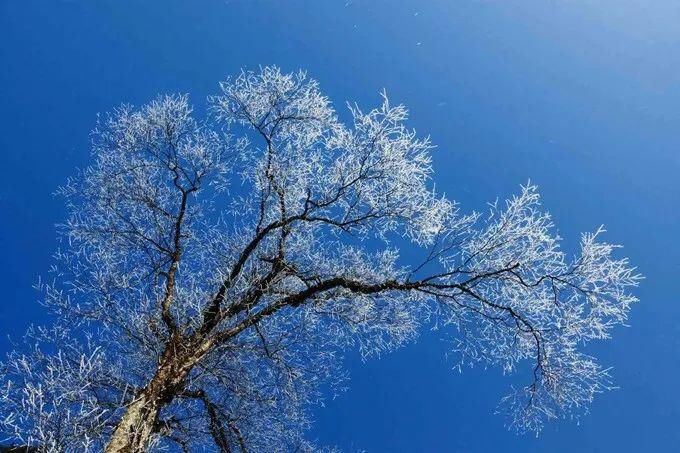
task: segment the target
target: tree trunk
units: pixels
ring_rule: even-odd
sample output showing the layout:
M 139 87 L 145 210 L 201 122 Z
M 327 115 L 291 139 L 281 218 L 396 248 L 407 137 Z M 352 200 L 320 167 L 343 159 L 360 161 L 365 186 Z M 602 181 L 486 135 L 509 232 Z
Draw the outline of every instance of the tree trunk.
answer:
M 149 386 L 128 406 L 126 411 L 115 430 L 106 448 L 106 453 L 138 453 L 145 452 L 152 439 L 162 404 L 159 397 L 148 392 Z
M 194 363 L 190 364 L 182 357 L 169 351 L 175 348 L 168 348 L 163 356 L 168 358 L 162 361 L 154 376 L 147 385 L 128 406 L 125 413 L 117 425 L 106 449 L 105 453 L 141 453 L 146 451 L 156 431 L 161 410 L 164 406 L 173 400 L 177 393 L 182 387 L 185 379 Z
M 126 411 L 116 427 L 105 450 L 106 453 L 141 453 L 146 451 L 156 432 L 160 413 L 163 407 L 172 401 L 183 388 L 186 378 L 193 367 L 202 356 L 207 348 L 197 348 L 201 352 L 187 353 L 187 348 L 182 346 L 186 340 L 178 337 L 172 337 L 167 346 L 155 375 L 128 406 Z

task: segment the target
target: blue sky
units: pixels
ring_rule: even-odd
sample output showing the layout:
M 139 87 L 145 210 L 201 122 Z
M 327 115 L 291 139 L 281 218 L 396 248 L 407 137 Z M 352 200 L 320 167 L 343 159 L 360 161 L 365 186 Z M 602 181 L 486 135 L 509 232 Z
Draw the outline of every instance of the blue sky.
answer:
M 680 304 L 680 182 L 680 3 L 664 0 L 551 1 L 547 0 L 200 0 L 194 1 L 70 0 L 4 0 L 0 2 L 0 270 L 0 353 L 12 348 L 6 335 L 19 336 L 30 323 L 45 320 L 31 285 L 47 271 L 56 242 L 54 224 L 64 218 L 64 205 L 50 194 L 77 168 L 88 164 L 88 134 L 97 116 L 123 102 L 140 104 L 164 92 L 188 92 L 198 108 L 217 90 L 217 81 L 244 68 L 276 63 L 286 70 L 307 69 L 341 110 L 345 101 L 356 101 L 365 108 L 376 105 L 380 88 L 411 109 L 410 125 L 435 141 L 435 185 L 468 210 L 483 209 L 485 202 L 509 195 L 529 179 L 538 184 L 568 249 L 573 250 L 580 232 L 607 225 L 607 240 L 624 244 L 624 251 L 647 277 L 638 292 L 642 302 L 631 311 L 630 328 L 617 328 L 614 340 L 592 348 L 612 372 L 620 389 L 600 396 L 582 423 L 556 422 L 538 438 L 510 434 L 493 410 L 510 383 L 498 370 L 471 369 L 460 374 L 451 370 L 454 363 L 443 358 L 448 346 L 435 334 L 426 333 L 417 344 L 365 364 L 349 355 L 350 390 L 316 411 L 317 424 L 311 436 L 350 451 L 362 448 L 372 452 L 601 452 L 674 451 L 680 443 Z

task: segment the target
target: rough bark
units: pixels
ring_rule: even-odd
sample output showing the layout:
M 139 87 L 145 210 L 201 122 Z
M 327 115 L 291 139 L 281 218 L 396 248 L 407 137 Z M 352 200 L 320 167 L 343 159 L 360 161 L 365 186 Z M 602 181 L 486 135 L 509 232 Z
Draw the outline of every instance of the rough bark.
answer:
M 143 391 L 134 402 L 129 405 L 124 415 L 116 428 L 106 449 L 106 453 L 131 453 L 144 452 L 152 439 L 156 423 L 160 414 L 161 404 L 153 395 L 148 395 Z
M 193 367 L 204 354 L 203 348 L 194 349 L 190 354 L 184 346 L 188 343 L 187 339 L 173 336 L 168 343 L 155 375 L 128 406 L 124 414 L 115 429 L 104 452 L 109 453 L 138 453 L 145 452 L 153 439 L 159 425 L 159 418 L 162 408 L 173 400 L 184 387 L 185 380 Z

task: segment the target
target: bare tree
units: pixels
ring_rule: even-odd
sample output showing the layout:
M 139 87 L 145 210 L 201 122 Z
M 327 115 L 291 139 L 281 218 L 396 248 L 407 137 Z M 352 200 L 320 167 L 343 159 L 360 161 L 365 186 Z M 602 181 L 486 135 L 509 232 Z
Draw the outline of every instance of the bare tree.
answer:
M 0 397 L 0 425 L 10 439 L 44 451 L 81 451 L 134 452 L 163 449 L 237 451 L 308 451 L 318 449 L 303 438 L 310 423 L 308 411 L 327 389 L 342 383 L 344 375 L 338 363 L 343 350 L 357 346 L 365 357 L 393 349 L 413 340 L 424 325 L 446 325 L 463 363 L 483 361 L 511 372 L 524 363 L 532 376 L 527 385 L 503 399 L 513 429 L 538 431 L 546 419 L 581 414 L 597 393 L 610 387 L 608 372 L 580 350 L 588 340 L 608 338 L 612 327 L 623 322 L 635 297 L 628 292 L 641 278 L 626 260 L 611 257 L 615 246 L 598 241 L 603 230 L 581 236 L 581 251 L 571 259 L 562 252 L 549 215 L 541 212 L 536 187 L 528 185 L 506 203 L 491 204 L 488 214 L 462 214 L 457 204 L 433 191 L 429 141 L 405 128 L 406 108 L 391 105 L 384 93 L 381 107 L 365 112 L 351 105 L 348 125 L 341 122 L 316 83 L 303 73 L 285 74 L 269 66 L 258 72 L 245 72 L 221 84 L 221 94 L 210 98 L 210 113 L 205 123 L 194 120 L 187 96 L 164 96 L 137 110 L 125 105 L 102 120 L 93 134 L 93 164 L 61 189 L 71 213 L 63 226 L 64 249 L 57 252 L 53 281 L 39 284 L 55 320 L 51 327 L 30 329 L 27 346 L 11 354 L 3 364 Z M 399 246 L 423 257 L 410 265 L 399 258 Z

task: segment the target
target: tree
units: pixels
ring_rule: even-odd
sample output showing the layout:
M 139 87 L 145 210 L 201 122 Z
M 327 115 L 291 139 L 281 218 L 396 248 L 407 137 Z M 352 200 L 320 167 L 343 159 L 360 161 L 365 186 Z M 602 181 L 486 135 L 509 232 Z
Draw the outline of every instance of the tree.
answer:
M 93 134 L 93 164 L 60 188 L 71 214 L 61 227 L 65 248 L 57 252 L 53 281 L 39 284 L 54 318 L 53 325 L 29 330 L 27 347 L 9 354 L 2 371 L 1 422 L 10 439 L 46 451 L 81 451 L 134 452 L 166 448 L 190 450 L 207 446 L 222 451 L 308 451 L 316 448 L 304 439 L 309 407 L 344 378 L 339 363 L 343 349 L 356 346 L 367 357 L 412 341 L 423 326 L 437 324 L 455 338 L 462 363 L 483 361 L 511 372 L 528 363 L 530 382 L 502 400 L 513 429 L 538 431 L 546 419 L 582 414 L 595 394 L 610 387 L 608 371 L 581 350 L 589 340 L 609 338 L 612 327 L 623 322 L 635 297 L 628 292 L 641 278 L 626 260 L 612 257 L 615 246 L 598 241 L 603 230 L 581 236 L 581 252 L 571 259 L 562 252 L 549 215 L 540 210 L 536 187 L 528 185 L 504 204 L 491 204 L 488 215 L 468 214 L 432 189 L 430 143 L 405 127 L 406 108 L 391 105 L 383 93 L 381 107 L 365 112 L 351 105 L 349 127 L 341 122 L 316 83 L 301 73 L 285 74 L 273 66 L 244 73 L 221 84 L 221 93 L 211 98 L 207 121 L 194 120 L 187 96 L 163 96 L 138 110 L 124 105 L 101 121 Z M 398 245 L 422 257 L 409 265 L 400 259 Z

